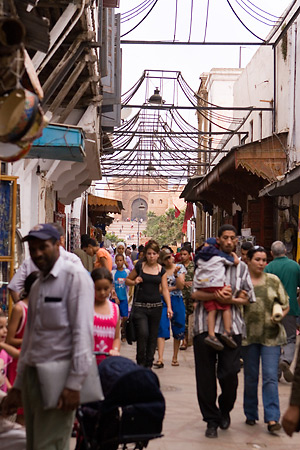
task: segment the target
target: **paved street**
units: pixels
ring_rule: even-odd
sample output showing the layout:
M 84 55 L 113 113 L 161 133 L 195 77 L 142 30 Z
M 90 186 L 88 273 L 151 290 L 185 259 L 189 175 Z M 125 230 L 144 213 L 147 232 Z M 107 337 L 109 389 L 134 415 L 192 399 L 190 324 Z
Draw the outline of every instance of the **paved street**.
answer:
M 197 403 L 194 371 L 193 350 L 191 346 L 185 351 L 180 351 L 179 357 L 180 367 L 171 367 L 172 347 L 172 340 L 166 342 L 165 357 L 165 368 L 154 371 L 159 377 L 162 390 L 166 400 L 166 413 L 163 431 L 164 437 L 150 442 L 148 448 L 150 450 L 207 450 L 224 448 L 222 450 L 242 450 L 272 448 L 272 450 L 294 450 L 300 447 L 300 435 L 295 435 L 291 440 L 282 430 L 276 435 L 270 435 L 263 421 L 263 411 L 260 407 L 260 421 L 256 426 L 252 427 L 245 425 L 245 419 L 242 406 L 243 384 L 243 374 L 241 370 L 238 396 L 235 407 L 231 415 L 232 424 L 229 430 L 225 431 L 219 430 L 219 439 L 209 439 L 204 436 L 206 425 L 202 420 Z M 279 386 L 281 410 L 283 413 L 287 407 L 290 391 L 290 385 L 282 379 Z M 122 343 L 121 354 L 134 360 L 135 354 L 135 347 Z M 71 448 L 75 448 L 73 440 Z
M 240 383 L 238 393 L 238 397 L 235 408 L 231 415 L 232 425 L 228 431 L 219 431 L 219 439 L 209 439 L 204 436 L 206 425 L 202 420 L 197 403 L 194 370 L 193 351 L 192 347 L 180 352 L 179 357 L 180 367 L 171 367 L 172 345 L 171 340 L 167 342 L 165 354 L 165 367 L 156 371 L 160 379 L 162 390 L 166 400 L 166 416 L 164 421 L 163 438 L 149 443 L 149 450 L 185 450 L 206 450 L 218 448 L 242 450 L 265 448 L 271 448 L 275 450 L 283 449 L 287 450 L 299 448 L 300 442 L 300 436 L 296 435 L 291 439 L 282 430 L 275 437 L 269 434 L 262 420 L 263 416 L 262 407 L 260 411 L 260 421 L 255 427 L 246 426 L 242 406 L 243 382 L 243 373 L 240 374 Z M 288 401 L 291 386 L 284 381 L 280 381 L 280 390 L 281 410 L 285 411 Z M 134 348 L 123 344 L 122 355 L 134 358 Z

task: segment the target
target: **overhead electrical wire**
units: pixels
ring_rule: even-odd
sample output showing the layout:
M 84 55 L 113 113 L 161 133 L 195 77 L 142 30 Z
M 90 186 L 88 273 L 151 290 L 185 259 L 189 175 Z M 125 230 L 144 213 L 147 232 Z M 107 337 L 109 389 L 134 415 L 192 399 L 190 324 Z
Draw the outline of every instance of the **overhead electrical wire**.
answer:
M 270 19 L 264 17 L 254 11 L 250 8 L 250 9 L 253 13 L 258 15 L 264 18 L 265 19 L 263 20 L 259 19 L 259 18 L 249 12 L 246 8 L 242 6 L 241 2 L 248 8 L 250 7 L 248 6 L 241 0 L 240 4 L 239 0 L 235 0 L 235 1 L 239 6 L 241 8 L 249 15 L 256 20 L 265 25 L 272 27 L 277 24 L 277 21 L 274 21 Z M 271 22 L 272 23 L 268 23 L 264 21 L 265 20 L 267 20 Z
M 131 29 L 127 32 L 121 35 L 121 39 L 122 38 L 130 33 L 136 29 L 149 15 L 152 11 L 156 4 L 157 4 L 158 0 L 155 0 L 154 4 L 152 4 L 151 8 L 149 10 L 143 18 Z
M 129 184 L 132 179 L 149 176 L 153 181 L 160 177 L 179 182 L 199 172 L 199 168 L 208 166 L 220 152 L 224 152 L 224 138 L 220 138 L 210 135 L 196 137 L 194 133 L 198 134 L 198 128 L 188 123 L 175 107 L 165 111 L 165 118 L 158 109 L 150 112 L 141 108 L 134 116 L 121 124 L 110 137 L 108 143 L 104 145 L 104 149 L 101 167 L 103 176 L 108 177 L 124 178 L 118 182 L 120 186 L 124 186 L 125 181 Z M 222 130 L 229 130 L 232 136 L 244 121 L 244 118 L 235 118 L 210 111 L 207 115 L 201 111 L 205 120 Z M 171 71 L 174 81 L 173 101 L 176 86 L 178 98 L 178 86 L 189 102 L 197 109 L 199 100 L 205 104 L 216 106 L 196 95 L 192 89 L 184 79 L 180 72 Z M 144 71 L 141 77 L 126 93 L 122 95 L 122 99 L 128 103 L 140 88 L 144 80 L 151 79 L 151 71 Z M 219 122 L 229 122 L 233 128 L 222 127 Z M 203 160 L 198 157 L 203 154 L 211 154 L 211 158 Z M 156 168 L 153 172 L 147 172 L 147 168 L 150 163 Z M 163 72 L 162 70 L 160 85 L 162 91 Z
M 266 14 L 271 16 L 277 19 L 279 19 L 282 17 L 274 15 L 262 9 L 253 3 L 249 0 L 245 0 L 257 9 L 265 13 Z
M 192 29 L 193 17 L 193 0 L 191 0 L 191 11 L 190 22 L 189 33 L 188 42 L 190 42 Z
M 174 31 L 173 42 L 175 41 L 176 37 L 177 26 L 177 22 L 178 6 L 178 0 L 176 0 L 175 3 L 175 18 Z
M 204 35 L 203 42 L 207 41 L 206 40 L 206 37 L 208 24 L 209 8 L 209 0 L 207 0 L 206 16 L 205 26 Z
M 265 42 L 265 40 L 261 38 L 248 28 L 238 15 L 232 6 L 229 0 L 226 0 L 229 6 L 236 17 L 243 26 L 249 32 L 255 37 L 263 42 Z
M 127 21 L 131 20 L 136 17 L 140 14 L 156 0 L 145 0 L 137 6 L 130 11 L 121 14 L 121 23 L 127 22 Z
M 281 19 L 279 18 L 278 18 L 275 20 L 268 17 L 259 13 L 256 11 L 243 0 L 240 0 L 240 2 L 254 14 L 261 18 L 270 22 L 273 24 L 272 26 L 276 25 L 278 23 L 278 19 Z

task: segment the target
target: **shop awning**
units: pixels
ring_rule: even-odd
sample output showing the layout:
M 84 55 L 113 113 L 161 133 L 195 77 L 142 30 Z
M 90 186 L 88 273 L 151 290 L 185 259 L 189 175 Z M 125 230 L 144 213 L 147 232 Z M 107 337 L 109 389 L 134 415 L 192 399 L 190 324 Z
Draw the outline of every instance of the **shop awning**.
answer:
M 283 179 L 270 184 L 264 187 L 259 193 L 259 198 L 266 195 L 273 196 L 290 196 L 295 194 L 300 193 L 300 167 L 299 165 L 285 174 Z
M 197 200 L 197 198 L 195 196 L 195 187 L 201 182 L 204 177 L 204 175 L 200 175 L 202 176 L 195 176 L 191 177 L 187 184 L 180 195 L 180 198 L 184 198 L 187 202 L 194 202 L 194 204 Z
M 29 152 L 26 157 L 31 159 L 35 158 L 46 159 L 50 159 L 64 161 L 83 162 L 85 157 L 84 144 L 84 134 L 82 128 L 57 124 L 52 124 L 44 128 L 42 136 L 34 141 L 30 151 Z
M 191 190 L 187 190 L 186 194 L 184 198 L 189 201 L 207 202 L 219 206 L 231 214 L 233 201 L 246 210 L 248 194 L 257 197 L 259 192 L 264 186 L 272 181 L 275 181 L 277 177 L 283 175 L 286 169 L 286 154 L 285 150 L 287 141 L 287 133 L 281 133 L 276 136 L 271 136 L 260 141 L 256 141 L 239 147 L 234 147 L 204 178 L 197 182 L 190 180 L 186 188 L 190 184 Z
M 122 202 L 118 200 L 105 198 L 96 196 L 89 193 L 88 198 L 88 205 L 90 210 L 99 213 L 116 213 L 120 214 L 123 209 L 124 209 L 123 206 Z

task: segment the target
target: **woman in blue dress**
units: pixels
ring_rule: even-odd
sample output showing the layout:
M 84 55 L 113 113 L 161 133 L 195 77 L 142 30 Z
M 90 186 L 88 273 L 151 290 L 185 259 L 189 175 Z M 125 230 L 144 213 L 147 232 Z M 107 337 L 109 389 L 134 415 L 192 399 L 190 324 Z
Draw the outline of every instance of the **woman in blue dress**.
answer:
M 178 357 L 178 352 L 181 340 L 183 340 L 185 335 L 185 308 L 183 300 L 182 291 L 184 287 L 186 268 L 181 264 L 174 264 L 174 258 L 170 250 L 166 249 L 160 252 L 160 262 L 166 271 L 169 291 L 171 299 L 171 303 L 173 312 L 173 316 L 171 320 L 171 327 L 174 340 L 173 345 L 173 355 L 171 365 L 174 366 L 179 366 Z M 163 307 L 158 336 L 158 361 L 152 365 L 156 368 L 164 368 L 163 356 L 165 344 L 165 340 L 170 338 L 170 320 L 167 315 L 167 308 L 163 301 Z

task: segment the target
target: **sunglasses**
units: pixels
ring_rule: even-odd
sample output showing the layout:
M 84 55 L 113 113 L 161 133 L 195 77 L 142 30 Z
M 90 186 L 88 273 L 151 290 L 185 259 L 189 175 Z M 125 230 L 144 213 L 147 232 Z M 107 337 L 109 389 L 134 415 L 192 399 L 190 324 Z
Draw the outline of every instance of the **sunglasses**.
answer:
M 257 245 L 256 244 L 253 248 L 254 250 L 259 251 L 265 251 L 264 247 Z

